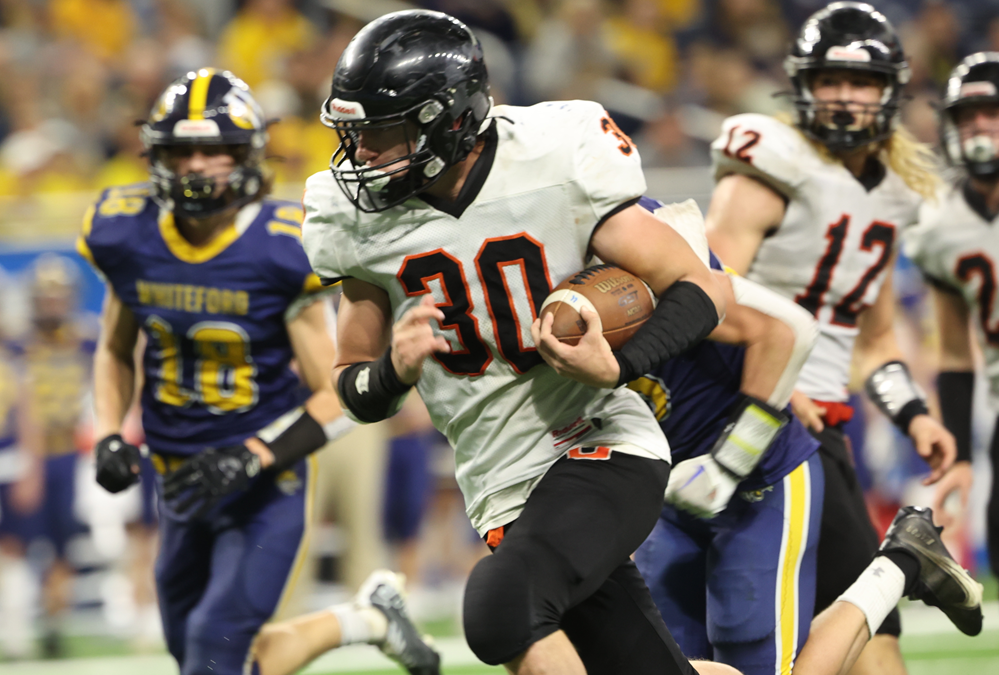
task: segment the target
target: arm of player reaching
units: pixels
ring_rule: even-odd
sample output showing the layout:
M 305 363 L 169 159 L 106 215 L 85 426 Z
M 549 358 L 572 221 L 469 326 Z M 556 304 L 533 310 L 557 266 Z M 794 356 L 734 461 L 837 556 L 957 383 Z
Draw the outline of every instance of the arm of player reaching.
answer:
M 262 470 L 280 471 L 292 468 L 301 460 L 352 428 L 352 424 L 344 419 L 328 375 L 333 365 L 335 350 L 326 324 L 324 305 L 314 301 L 302 309 L 287 324 L 287 333 L 302 377 L 313 393 L 304 405 L 290 410 L 240 443 L 217 448 L 209 448 L 195 455 L 165 477 L 163 489 L 164 500 L 173 501 L 172 509 L 179 514 L 189 513 L 195 518 L 207 512 L 225 496 L 245 489 L 251 479 Z
M 260 457 L 262 468 L 288 468 L 304 457 L 353 429 L 353 423 L 344 417 L 329 375 L 332 369 L 336 352 L 326 321 L 324 302 L 313 302 L 296 315 L 286 326 L 300 375 L 312 393 L 302 407 L 291 412 L 245 441 L 246 447 Z
M 593 233 L 590 250 L 603 261 L 619 266 L 642 279 L 658 297 L 658 304 L 653 314 L 620 351 L 613 352 L 602 335 L 599 317 L 584 309 L 582 315 L 587 324 L 587 330 L 576 346 L 563 345 L 551 333 L 552 318 L 550 314 L 532 324 L 532 335 L 541 355 L 559 374 L 592 386 L 615 387 L 628 382 L 684 351 L 714 330 L 725 313 L 724 293 L 709 269 L 681 236 L 641 206 L 633 205 L 611 216 Z
M 937 382 L 941 413 L 945 427 L 956 437 L 957 457 L 954 464 L 937 485 L 933 506 L 933 511 L 940 524 L 947 525 L 953 519 L 945 503 L 948 497 L 956 491 L 959 495 L 961 512 L 966 510 L 973 480 L 971 461 L 972 417 L 974 382 L 974 362 L 972 354 L 969 309 L 963 297 L 958 293 L 932 287 L 931 294 L 934 300 L 936 319 L 940 337 L 940 371 Z
M 794 303 L 748 280 L 715 271 L 723 280 L 722 287 L 729 290 L 726 318 L 709 337 L 722 342 L 741 345 L 746 349 L 740 390 L 746 396 L 732 411 L 728 423 L 709 454 L 685 460 L 674 466 L 665 495 L 665 500 L 702 517 L 710 518 L 724 510 L 741 481 L 751 474 L 788 421 L 788 416 L 782 411 L 787 405 L 797 377 L 817 338 L 817 326 L 810 315 Z
M 100 439 L 95 448 L 98 483 L 110 492 L 120 492 L 138 480 L 140 454 L 138 448 L 126 443 L 121 436 L 121 427 L 135 394 L 136 373 L 134 352 L 139 333 L 139 326 L 132 312 L 127 308 L 109 285 L 101 318 L 100 334 L 94 360 L 95 437 Z
M 910 436 L 918 453 L 933 469 L 923 484 L 936 483 L 954 462 L 956 451 L 955 438 L 940 423 L 930 416 L 922 390 L 914 382 L 903 360 L 904 356 L 898 346 L 893 328 L 895 303 L 891 280 L 895 259 L 894 255 L 888 265 L 887 277 L 874 304 L 861 312 L 858 319 L 859 332 L 855 347 L 854 358 L 859 375 L 864 379 L 867 392 L 873 401 L 902 431 Z
M 408 391 L 419 379 L 425 359 L 435 352 L 447 352 L 451 349 L 445 338 L 434 334 L 429 321 L 445 319 L 443 312 L 435 306 L 432 295 L 427 294 L 418 306 L 410 309 L 393 326 L 390 300 L 384 290 L 366 282 L 349 278 L 342 281 L 343 291 L 338 316 L 338 338 L 339 352 L 333 371 L 333 382 L 345 411 L 358 421 L 364 423 L 376 422 L 391 416 L 399 410 Z
M 705 220 L 709 245 L 716 255 L 738 274 L 745 275 L 754 259 L 766 233 L 778 227 L 784 218 L 786 206 L 785 199 L 774 190 L 758 180 L 742 174 L 731 174 L 722 178 L 715 187 Z

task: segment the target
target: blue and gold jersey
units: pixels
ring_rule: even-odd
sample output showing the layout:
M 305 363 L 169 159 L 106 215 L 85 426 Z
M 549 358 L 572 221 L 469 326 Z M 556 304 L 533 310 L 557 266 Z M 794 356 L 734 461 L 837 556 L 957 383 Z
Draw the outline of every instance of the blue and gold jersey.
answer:
M 20 394 L 19 387 L 20 378 L 14 369 L 12 359 L 6 349 L 0 346 L 0 452 L 14 445 L 17 440 L 16 405 Z
M 142 394 L 143 424 L 148 444 L 156 451 L 189 455 L 208 447 L 240 442 L 306 399 L 308 393 L 289 366 L 293 353 L 286 327 L 286 314 L 299 297 L 323 290 L 312 272 L 301 243 L 302 208 L 292 203 L 267 200 L 246 206 L 237 214 L 236 221 L 205 246 L 193 246 L 180 235 L 171 213 L 155 204 L 145 184 L 108 189 L 86 215 L 77 250 L 97 267 L 142 327 L 148 339 L 143 359 L 144 383 Z
M 47 456 L 58 456 L 77 452 L 76 434 L 82 418 L 85 402 L 91 389 L 91 374 L 95 342 L 81 335 L 73 324 L 67 324 L 51 335 L 33 334 L 23 342 L 11 344 L 11 348 L 23 365 L 25 393 L 31 397 L 33 414 L 42 430 L 43 450 Z
M 670 444 L 673 463 L 709 453 L 728 422 L 733 409 L 742 397 L 740 392 L 745 354 L 743 347 L 705 340 L 685 353 L 672 359 L 627 386 L 642 396 L 650 406 Z M 792 420 L 778 435 L 756 469 L 742 484 L 742 490 L 755 490 L 777 482 L 817 450 L 818 444 L 792 414 L 789 407 L 785 410 Z M 643 197 L 639 204 L 651 212 L 662 206 L 661 202 Z M 711 269 L 722 270 L 723 266 L 714 254 L 709 252 Z

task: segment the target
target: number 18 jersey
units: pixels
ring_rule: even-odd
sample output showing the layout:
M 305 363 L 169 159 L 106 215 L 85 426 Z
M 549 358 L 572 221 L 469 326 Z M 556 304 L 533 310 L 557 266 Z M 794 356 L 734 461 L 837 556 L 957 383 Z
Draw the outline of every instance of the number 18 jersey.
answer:
M 148 340 L 143 357 L 142 421 L 148 444 L 154 451 L 190 455 L 206 448 L 241 442 L 306 399 L 308 395 L 290 366 L 293 353 L 286 327 L 286 316 L 299 298 L 323 290 L 305 256 L 300 237 L 301 207 L 290 203 L 267 200 L 242 207 L 233 224 L 204 246 L 192 246 L 178 232 L 171 213 L 162 209 L 150 198 L 148 185 L 108 189 L 86 217 L 77 250 L 94 264 L 139 323 Z
M 916 221 L 921 198 L 896 173 L 885 167 L 883 177 L 866 186 L 839 162 L 823 154 L 796 129 L 770 116 L 743 113 L 725 120 L 721 136 L 711 145 L 715 180 L 730 174 L 748 175 L 764 183 L 786 199 L 785 216 L 777 229 L 764 238 L 746 276 L 796 301 L 815 316 L 821 334 L 799 377 L 797 388 L 813 399 L 835 402 L 847 400 L 847 384 L 859 313 L 874 302 L 884 281 L 901 230 Z
M 584 267 L 591 235 L 601 221 L 622 206 L 636 202 L 646 188 L 637 151 L 597 103 L 574 101 L 522 107 L 497 106 L 483 149 L 457 201 L 437 207 L 418 197 L 380 213 L 362 214 L 345 198 L 329 171 L 312 176 L 306 184 L 304 242 L 311 263 L 322 279 L 352 277 L 383 289 L 390 298 L 393 322 L 430 293 L 446 318 L 430 325 L 451 344 L 451 352 L 427 358 L 417 387 L 437 428 L 446 435 L 456 454 L 456 474 L 472 524 L 481 533 L 515 519 L 534 484 L 561 455 L 578 446 L 611 446 L 648 457 L 669 459 L 669 448 L 652 413 L 634 391 L 591 388 L 560 376 L 544 364 L 533 343 L 529 328 L 551 288 Z

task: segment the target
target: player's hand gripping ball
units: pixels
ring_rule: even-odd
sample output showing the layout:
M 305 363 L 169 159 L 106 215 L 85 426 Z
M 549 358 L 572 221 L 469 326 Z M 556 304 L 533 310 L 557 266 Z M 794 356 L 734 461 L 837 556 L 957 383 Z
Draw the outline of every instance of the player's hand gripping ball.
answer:
M 541 319 L 548 313 L 553 313 L 552 334 L 562 342 L 569 345 L 576 345 L 586 329 L 586 324 L 580 313 L 581 307 L 586 307 L 600 315 L 604 337 L 614 350 L 620 349 L 652 314 L 655 307 L 655 299 L 650 289 L 642 280 L 617 266 L 609 265 L 600 265 L 584 269 L 558 285 L 542 304 Z

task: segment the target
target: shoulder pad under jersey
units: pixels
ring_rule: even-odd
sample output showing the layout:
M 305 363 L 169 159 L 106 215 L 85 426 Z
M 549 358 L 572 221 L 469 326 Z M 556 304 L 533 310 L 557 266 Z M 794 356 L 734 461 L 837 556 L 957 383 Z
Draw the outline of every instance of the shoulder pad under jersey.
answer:
M 792 198 L 805 180 L 806 174 L 802 167 L 816 156 L 816 151 L 797 129 L 770 116 L 759 114 L 742 114 L 725 119 L 720 137 L 712 143 L 711 150 L 714 178 L 718 180 L 727 175 L 735 173 L 757 178 L 785 197 Z

